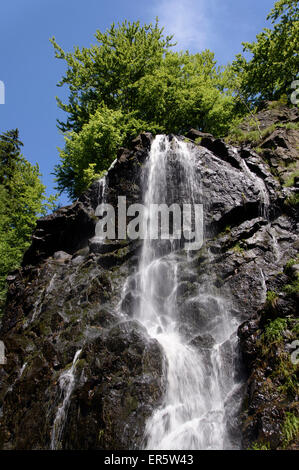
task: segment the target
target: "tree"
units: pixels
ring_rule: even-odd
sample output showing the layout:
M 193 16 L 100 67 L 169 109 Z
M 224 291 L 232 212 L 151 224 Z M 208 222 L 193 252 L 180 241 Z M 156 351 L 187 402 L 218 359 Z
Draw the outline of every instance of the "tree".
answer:
M 106 33 L 96 32 L 97 44 L 88 49 L 75 48 L 74 53 L 67 53 L 52 39 L 57 58 L 65 60 L 67 64 L 67 71 L 58 86 L 68 85 L 70 90 L 68 103 L 62 103 L 58 98 L 58 104 L 68 115 L 66 122 L 58 121 L 59 128 L 65 133 L 65 148 L 60 150 L 61 163 L 54 170 L 59 190 L 68 192 L 71 198 L 77 197 L 87 186 L 90 181 L 106 169 L 115 157 L 117 147 L 127 144 L 130 139 L 142 131 L 150 131 L 154 133 L 182 133 L 192 127 L 204 130 L 210 129 L 217 135 L 224 135 L 228 127 L 235 105 L 234 99 L 224 83 L 224 71 L 217 68 L 213 53 L 205 50 L 200 54 L 178 53 L 170 51 L 172 36 L 165 37 L 158 24 L 141 26 L 139 22 L 130 23 L 126 21 L 117 27 L 113 24 Z
M 15 166 L 18 161 L 20 154 L 20 148 L 23 144 L 19 139 L 19 133 L 18 129 L 14 129 L 2 134 L 0 142 L 0 184 L 6 185 L 12 176 L 14 172 Z
M 137 89 L 136 84 L 140 78 L 154 71 L 162 62 L 164 53 L 172 46 L 172 36 L 163 36 L 163 29 L 159 29 L 157 19 L 155 25 L 147 25 L 141 26 L 139 21 L 132 23 L 125 21 L 116 28 L 114 24 L 104 33 L 97 31 L 95 35 L 97 44 L 89 48 L 80 49 L 76 47 L 73 53 L 67 53 L 56 43 L 55 38 L 51 39 L 57 58 L 65 60 L 67 64 L 67 70 L 66 74 L 59 83 L 58 86 L 68 85 L 70 89 L 69 101 L 66 105 L 57 99 L 59 107 L 68 113 L 68 118 L 65 123 L 58 121 L 59 127 L 63 132 L 72 130 L 76 132 L 80 131 L 83 126 L 102 104 L 113 110 L 122 109 L 128 114 L 137 108 Z
M 243 52 L 248 52 L 252 54 L 251 58 L 248 61 L 242 54 L 237 55 L 236 59 L 233 63 L 233 67 L 237 74 L 240 82 L 239 91 L 249 102 L 255 104 L 260 101 L 267 100 L 276 100 L 290 93 L 290 87 L 298 72 L 298 56 L 299 48 L 298 44 L 299 30 L 299 11 L 298 0 L 281 0 L 276 3 L 266 19 L 271 21 L 273 28 L 266 28 L 256 37 L 256 41 L 252 43 L 243 43 Z
M 234 111 L 235 104 L 232 95 L 226 87 L 224 82 L 225 70 L 216 66 L 216 61 L 214 57 L 214 53 L 208 50 L 192 55 L 187 52 L 176 53 L 172 52 L 167 52 L 161 66 L 151 74 L 143 77 L 138 84 L 138 113 L 144 122 L 153 123 L 160 132 L 183 134 L 192 127 L 205 131 L 209 131 L 217 135 L 224 135 L 228 127 L 227 123 Z
M 88 122 L 84 124 L 80 132 L 69 132 L 65 137 L 65 148 L 60 150 L 61 163 L 55 167 L 55 173 L 57 177 L 58 188 L 61 192 L 66 189 L 71 199 L 76 198 L 94 179 L 99 178 L 108 167 L 115 157 L 117 149 L 127 141 L 131 136 L 131 138 L 147 127 L 145 123 L 135 118 L 133 113 L 124 114 L 121 110 L 112 110 L 103 105 L 97 109 L 94 115 L 91 115 Z
M 38 217 L 45 214 L 49 208 L 53 208 L 54 197 L 45 198 L 45 186 L 41 183 L 38 165 L 32 165 L 20 154 L 20 149 L 23 144 L 19 139 L 19 134 L 17 129 L 15 129 L 0 135 L 0 245 L 0 315 L 3 307 L 6 295 L 6 278 L 8 273 L 19 266 L 24 252 L 29 246 L 32 232 Z

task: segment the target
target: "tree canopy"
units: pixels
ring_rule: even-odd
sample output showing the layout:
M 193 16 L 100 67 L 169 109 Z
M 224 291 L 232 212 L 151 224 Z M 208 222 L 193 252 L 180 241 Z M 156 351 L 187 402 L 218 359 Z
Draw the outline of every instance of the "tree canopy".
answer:
M 290 87 L 298 71 L 298 53 L 299 22 L 297 0 L 279 0 L 268 15 L 273 27 L 264 29 L 253 43 L 243 43 L 243 49 L 250 57 L 238 54 L 232 64 L 225 67 L 218 67 L 213 52 L 205 50 L 200 53 L 177 52 L 172 49 L 172 36 L 165 36 L 156 19 L 155 25 L 125 22 L 117 26 L 113 25 L 104 33 L 97 31 L 95 35 L 97 43 L 89 48 L 75 48 L 73 52 L 66 52 L 52 39 L 56 57 L 65 61 L 67 66 L 65 75 L 58 85 L 69 87 L 68 103 L 64 103 L 57 98 L 59 107 L 67 113 L 66 122 L 58 121 L 59 128 L 65 135 L 65 148 L 60 150 L 61 161 L 54 169 L 59 192 L 66 191 L 72 199 L 77 197 L 92 181 L 106 170 L 114 158 L 118 147 L 127 145 L 130 139 L 142 131 L 182 134 L 192 127 L 212 133 L 219 138 L 227 134 L 232 123 L 249 112 L 253 112 L 257 104 L 264 100 L 276 100 L 291 91 Z
M 89 48 L 75 48 L 74 53 L 67 53 L 52 39 L 57 58 L 65 60 L 67 64 L 67 70 L 59 85 L 67 85 L 70 90 L 68 103 L 63 103 L 58 99 L 58 104 L 68 115 L 66 122 L 59 121 L 59 128 L 65 133 L 66 145 L 60 152 L 61 162 L 55 169 L 59 191 L 66 190 L 72 199 L 78 196 L 91 179 L 106 169 L 115 157 L 117 147 L 124 145 L 141 131 L 150 131 L 154 133 L 182 133 L 193 126 L 203 130 L 209 129 L 217 135 L 225 134 L 234 109 L 234 98 L 224 85 L 225 71 L 217 67 L 213 52 L 207 50 L 193 55 L 186 52 L 172 52 L 172 37 L 165 36 L 157 21 L 154 26 L 150 24 L 141 26 L 139 22 L 130 23 L 126 21 L 117 27 L 113 24 L 105 33 L 96 32 L 97 44 Z
M 291 91 L 291 83 L 296 77 L 299 71 L 299 61 L 298 57 L 299 49 L 299 11 L 298 0 L 280 0 L 274 4 L 274 7 L 269 14 L 267 18 L 273 26 L 272 29 L 266 28 L 256 37 L 256 41 L 252 43 L 247 42 L 243 43 L 243 51 L 252 54 L 248 60 L 241 54 L 237 55 L 236 59 L 233 63 L 233 67 L 240 79 L 240 89 L 250 104 L 265 100 L 278 100 L 283 94 L 288 95 Z

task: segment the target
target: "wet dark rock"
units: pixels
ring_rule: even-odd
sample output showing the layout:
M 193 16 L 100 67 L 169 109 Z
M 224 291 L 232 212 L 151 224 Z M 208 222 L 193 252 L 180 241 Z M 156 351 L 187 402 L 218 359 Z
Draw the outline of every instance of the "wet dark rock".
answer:
M 74 204 L 58 210 L 52 214 L 38 220 L 35 232 L 32 239 L 32 243 L 30 247 L 24 255 L 22 266 L 30 265 L 34 265 L 44 260 L 56 252 L 61 251 L 71 254 L 87 245 L 89 239 L 94 232 L 95 220 L 81 202 L 75 202 Z
M 8 373 L 1 387 L 1 405 L 4 399 L 3 416 L 6 424 L 1 429 L 0 437 L 1 447 L 8 449 L 44 449 L 49 448 L 51 430 L 59 404 L 59 391 L 58 378 L 62 371 L 70 367 L 76 351 L 81 348 L 82 352 L 76 370 L 77 383 L 72 397 L 62 441 L 63 448 L 73 449 L 134 448 L 140 446 L 145 421 L 160 402 L 164 386 L 162 376 L 163 355 L 158 344 L 147 336 L 146 331 L 136 322 L 119 322 L 116 309 L 118 282 L 112 284 L 113 273 L 99 268 L 96 260 L 82 263 L 78 266 L 53 263 L 49 260 L 36 278 L 34 269 L 27 270 L 27 278 L 18 281 L 18 294 L 23 297 L 22 305 L 26 296 L 30 305 L 13 328 L 8 315 L 2 325 L 1 338 L 5 337 L 8 361 L 6 369 Z M 19 426 L 27 430 L 25 434 L 11 432 Z M 27 363 L 21 378 L 17 377 L 24 363 Z M 10 392 L 10 376 L 16 381 Z M 20 283 L 29 285 L 21 292 Z M 60 280 L 64 279 L 63 290 Z
M 223 140 L 219 139 L 215 139 L 212 137 L 204 137 L 201 142 L 202 146 L 207 148 L 215 155 L 231 164 L 234 168 L 241 169 L 241 160 L 239 155 L 235 152 L 233 148 L 226 144 Z
M 187 138 L 194 141 L 198 141 L 198 138 L 201 143 L 201 139 L 206 138 L 211 138 L 213 137 L 212 134 L 202 132 L 198 130 L 192 128 L 186 135 Z
M 112 240 L 103 240 L 96 238 L 98 237 L 94 237 L 89 240 L 89 248 L 91 253 L 101 254 L 110 253 L 121 249 L 122 248 L 126 247 L 129 243 L 125 240 L 118 240 L 120 241 Z
M 67 261 L 71 259 L 71 255 L 63 251 L 58 251 L 54 253 L 53 257 L 55 260 L 59 260 L 65 262 L 63 261 Z
M 244 359 L 245 364 L 249 370 L 253 362 L 256 358 L 257 354 L 257 349 L 256 342 L 258 337 L 260 333 L 259 328 L 259 324 L 258 320 L 249 320 L 240 325 L 238 331 L 238 335 L 240 339 L 241 343 L 242 354 Z
M 132 147 L 135 149 L 139 149 L 143 150 L 145 149 L 149 150 L 154 137 L 153 136 L 152 134 L 148 132 L 143 132 L 145 133 L 140 134 L 137 138 L 132 141 Z
M 1 325 L 0 338 L 6 345 L 7 364 L 0 366 L 0 449 L 48 449 L 55 416 L 62 400 L 59 379 L 62 372 L 69 369 L 77 351 L 82 349 L 75 371 L 75 383 L 60 446 L 65 449 L 136 449 L 142 446 L 146 420 L 162 402 L 165 389 L 163 376 L 164 358 L 160 347 L 133 318 L 140 300 L 136 294 L 136 286 L 129 276 L 135 269 L 139 259 L 141 243 L 137 241 L 110 240 L 103 243 L 95 238 L 96 208 L 102 200 L 100 183 L 96 181 L 75 203 L 39 220 L 29 249 L 26 253 L 21 268 L 8 276 L 9 289 L 5 314 Z M 292 324 L 298 310 L 298 297 L 285 291 L 285 286 L 293 282 L 299 272 L 297 263 L 287 270 L 286 263 L 296 257 L 299 247 L 297 210 L 286 205 L 285 201 L 296 189 L 283 187 L 275 173 L 285 175 L 281 162 L 291 161 L 298 132 L 284 129 L 265 139 L 261 156 L 247 145 L 235 148 L 221 140 L 192 129 L 187 135 L 197 162 L 195 170 L 199 175 L 202 188 L 207 241 L 204 248 L 190 255 L 189 261 L 192 271 L 188 272 L 179 249 L 176 255 L 179 263 L 177 299 L 181 330 L 189 344 L 202 352 L 208 371 L 213 347 L 213 331 L 225 309 L 230 309 L 239 325 L 239 345 L 247 375 L 237 390 L 228 392 L 227 400 L 234 402 L 241 393 L 244 399 L 242 416 L 237 409 L 227 418 L 231 434 L 237 442 L 242 418 L 243 448 L 251 447 L 254 442 L 268 442 L 273 449 L 282 445 L 282 429 L 287 411 L 296 413 L 298 398 L 280 391 L 285 384 L 277 372 L 279 361 L 289 353 L 294 329 Z M 118 196 L 127 196 L 127 204 L 141 202 L 142 170 L 148 155 L 153 136 L 147 132 L 139 136 L 126 148 L 120 149 L 115 162 L 106 176 L 105 201 L 116 206 Z M 261 346 L 261 339 L 269 322 L 279 318 L 287 318 L 288 326 L 283 333 L 280 347 L 267 353 Z M 298 122 L 298 112 L 281 110 L 263 111 L 259 121 L 262 129 L 274 122 Z M 234 368 L 236 359 L 228 343 L 224 343 L 220 349 L 225 367 Z M 158 288 L 157 302 L 168 288 L 167 277 L 168 269 L 165 265 L 165 283 Z M 210 292 L 200 292 L 200 286 L 209 278 Z M 269 291 L 278 292 L 272 306 L 267 299 Z M 122 288 L 128 281 L 128 295 L 121 299 Z M 220 296 L 231 300 L 228 306 L 220 303 Z M 166 242 L 161 249 L 161 256 L 170 250 Z M 241 366 L 237 373 L 242 377 Z
M 130 317 L 132 317 L 136 311 L 137 311 L 140 304 L 140 298 L 132 292 L 130 290 L 125 296 L 122 301 L 121 306 L 122 311 L 128 315 Z
M 189 343 L 193 346 L 200 349 L 211 349 L 215 343 L 215 341 L 211 335 L 205 335 L 203 336 L 197 336 Z
M 132 155 L 132 151 L 131 151 L 128 149 L 122 147 L 118 149 L 117 156 L 117 160 L 122 163 L 126 162 L 131 155 Z

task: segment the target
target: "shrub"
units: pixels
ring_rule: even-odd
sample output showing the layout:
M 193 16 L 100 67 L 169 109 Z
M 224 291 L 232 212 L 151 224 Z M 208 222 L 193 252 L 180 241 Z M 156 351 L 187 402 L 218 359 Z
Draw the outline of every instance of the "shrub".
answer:
M 268 443 L 262 443 L 254 442 L 250 450 L 270 450 L 270 444 Z
M 278 342 L 282 340 L 282 335 L 283 331 L 287 328 L 287 320 L 283 318 L 278 318 L 273 321 L 272 321 L 266 326 L 265 331 L 263 334 L 263 338 L 267 344 L 271 345 L 272 344 Z
M 266 296 L 266 304 L 268 307 L 275 308 L 277 301 L 279 297 L 277 293 L 274 291 L 268 290 Z

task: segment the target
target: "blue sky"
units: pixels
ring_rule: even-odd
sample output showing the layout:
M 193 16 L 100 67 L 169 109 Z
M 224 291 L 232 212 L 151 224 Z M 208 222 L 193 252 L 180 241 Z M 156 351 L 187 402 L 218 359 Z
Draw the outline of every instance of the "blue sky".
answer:
M 63 118 L 63 113 L 58 110 L 55 99 L 56 94 L 63 99 L 66 95 L 66 90 L 55 87 L 64 72 L 64 63 L 54 58 L 53 48 L 49 41 L 50 37 L 55 36 L 58 43 L 66 50 L 71 50 L 75 46 L 88 46 L 95 42 L 93 35 L 97 29 L 106 30 L 112 22 L 120 22 L 126 19 L 133 21 L 139 19 L 142 23 L 154 22 L 156 15 L 167 32 L 173 34 L 178 43 L 177 48 L 197 52 L 207 48 L 215 52 L 218 62 L 223 65 L 232 60 L 236 53 L 241 52 L 241 41 L 253 41 L 256 35 L 267 25 L 266 18 L 267 14 L 273 6 L 274 0 L 158 0 L 152 1 L 134 0 L 5 0 L 1 2 L 0 17 L 0 80 L 5 83 L 5 104 L 0 106 L 0 133 L 18 127 L 20 131 L 20 137 L 24 144 L 23 152 L 26 158 L 33 163 L 38 162 L 49 195 L 54 192 L 53 167 L 59 160 L 57 148 L 63 146 L 63 139 L 56 126 L 56 118 Z M 67 203 L 67 197 L 62 195 L 59 201 L 63 204 Z

